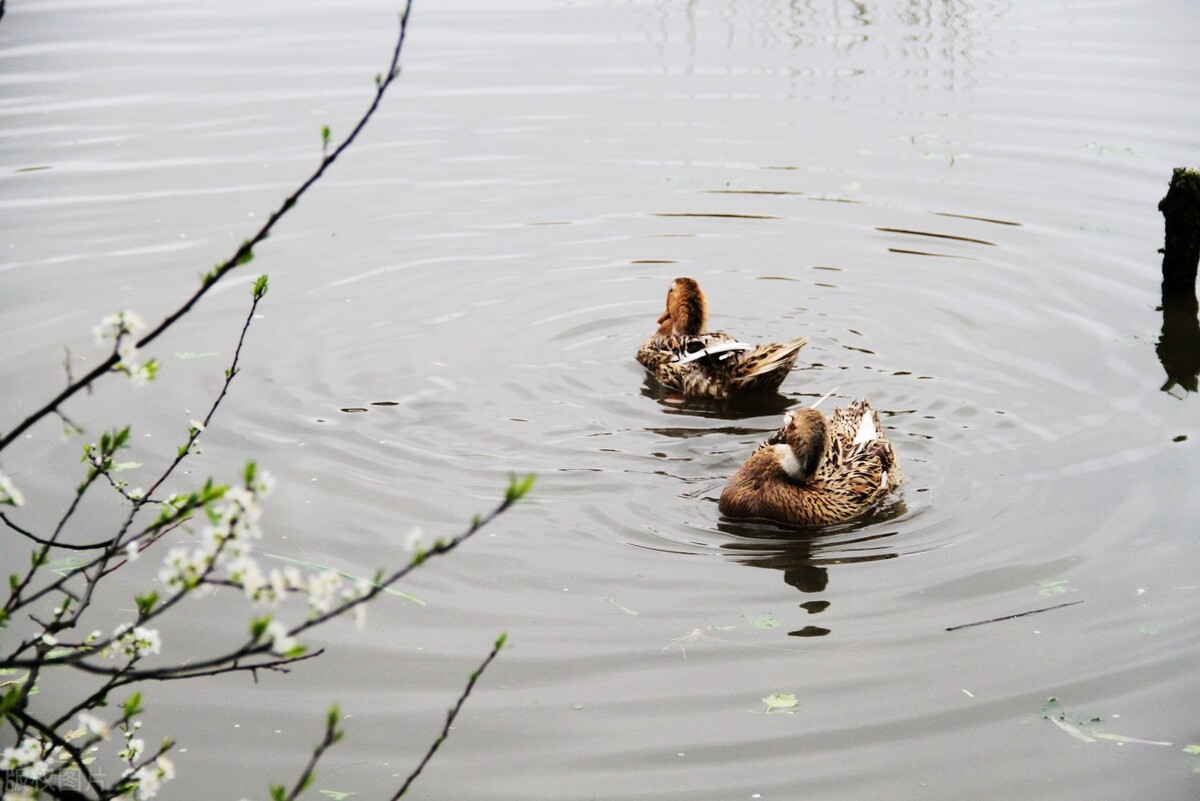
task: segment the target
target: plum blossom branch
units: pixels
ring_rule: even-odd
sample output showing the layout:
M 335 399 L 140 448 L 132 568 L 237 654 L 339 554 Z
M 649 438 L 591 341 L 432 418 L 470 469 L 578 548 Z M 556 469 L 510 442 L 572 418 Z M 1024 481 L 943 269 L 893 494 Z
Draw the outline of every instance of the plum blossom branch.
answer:
M 145 348 L 187 314 L 215 284 L 231 271 L 253 259 L 253 248 L 267 238 L 276 225 L 314 184 L 321 179 L 325 172 L 355 140 L 374 115 L 385 94 L 400 73 L 399 61 L 406 35 L 412 4 L 409 0 L 400 18 L 400 29 L 386 75 L 377 81 L 376 92 L 371 102 L 356 124 L 339 145 L 322 158 L 317 169 L 271 213 L 265 223 L 228 258 L 203 276 L 200 287 L 177 308 L 133 344 L 136 349 Z M 68 385 L 54 397 L 0 436 L 0 453 L 30 427 L 59 408 L 64 403 L 122 362 L 123 355 L 115 350 L 108 357 Z

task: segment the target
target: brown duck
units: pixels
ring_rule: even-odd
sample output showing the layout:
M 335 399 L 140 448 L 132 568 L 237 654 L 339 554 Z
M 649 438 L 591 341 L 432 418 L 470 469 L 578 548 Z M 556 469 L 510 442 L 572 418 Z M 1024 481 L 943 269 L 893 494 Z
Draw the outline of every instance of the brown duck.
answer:
M 637 359 L 659 382 L 690 397 L 722 399 L 744 394 L 777 390 L 794 363 L 798 352 L 808 341 L 802 337 L 785 344 L 752 345 L 740 342 L 724 332 L 707 332 L 707 301 L 697 282 L 692 278 L 680 277 L 672 282 L 667 295 L 665 312 L 658 318 L 659 329 L 638 348 Z
M 785 415 L 783 426 L 756 449 L 728 481 L 720 496 L 719 511 L 734 518 L 760 518 L 791 525 L 821 525 L 845 521 L 860 515 L 905 481 L 892 444 L 884 437 L 877 413 L 865 399 L 853 402 L 849 407 L 835 409 L 831 420 L 815 408 L 798 409 Z

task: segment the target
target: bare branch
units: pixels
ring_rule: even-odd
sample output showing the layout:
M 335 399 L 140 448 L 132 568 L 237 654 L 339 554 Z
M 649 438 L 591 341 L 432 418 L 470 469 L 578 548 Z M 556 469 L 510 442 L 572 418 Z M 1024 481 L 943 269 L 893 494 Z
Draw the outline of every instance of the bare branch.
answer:
M 496 657 L 506 641 L 506 634 L 501 634 L 496 640 L 492 649 L 479 667 L 470 676 L 468 683 L 456 703 L 449 711 L 444 725 L 439 735 L 433 742 L 420 762 L 396 793 L 391 797 L 390 801 L 395 801 L 404 795 L 432 758 L 442 743 L 448 736 L 451 728 L 465 701 L 472 691 L 478 679 Z
M 169 314 L 137 342 L 137 349 L 145 348 L 187 314 L 212 287 L 231 271 L 253 258 L 253 248 L 268 237 L 278 221 L 289 212 L 309 189 L 356 139 L 375 113 L 386 92 L 399 73 L 398 64 L 406 34 L 411 7 L 409 1 L 400 19 L 400 30 L 386 76 L 378 83 L 375 95 L 368 108 L 351 131 L 334 150 L 322 159 L 317 169 L 273 211 L 260 229 L 248 239 L 225 261 L 204 276 L 200 287 L 175 310 Z M 43 406 L 22 420 L 0 437 L 1 452 L 33 425 L 57 409 L 70 398 L 112 369 L 119 362 L 119 355 L 114 353 L 70 384 Z

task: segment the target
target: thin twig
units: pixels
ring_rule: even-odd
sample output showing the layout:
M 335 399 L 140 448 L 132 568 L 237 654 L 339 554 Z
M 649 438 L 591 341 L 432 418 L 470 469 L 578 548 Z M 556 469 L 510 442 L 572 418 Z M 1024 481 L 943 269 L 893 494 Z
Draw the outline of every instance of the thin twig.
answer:
M 325 734 L 321 742 L 314 749 L 309 761 L 293 786 L 292 790 L 286 795 L 286 801 L 294 801 L 312 782 L 317 764 L 327 750 L 342 739 L 344 733 L 339 730 L 337 724 L 340 717 L 340 710 L 335 704 L 327 713 Z
M 948 627 L 944 630 L 949 631 L 955 631 L 960 629 L 1004 621 L 1072 606 L 1083 603 L 1083 600 L 1077 600 L 1052 606 L 980 621 Z
M 334 150 L 322 159 L 317 169 L 273 211 L 260 229 L 237 249 L 232 256 L 204 276 L 200 287 L 188 299 L 136 343 L 139 349 L 146 347 L 187 314 L 206 293 L 229 272 L 252 258 L 254 247 L 267 238 L 278 221 L 294 207 L 296 203 L 354 141 L 373 116 L 387 90 L 399 74 L 398 63 L 405 37 L 412 3 L 408 1 L 400 19 L 400 30 L 386 76 L 380 80 L 374 97 L 368 108 L 351 131 Z M 115 352 L 69 385 L 43 406 L 18 423 L 9 431 L 0 436 L 1 452 L 29 428 L 76 394 L 109 371 L 119 362 L 120 358 Z
M 432 743 L 422 759 L 397 792 L 391 797 L 390 801 L 395 801 L 404 795 L 432 758 L 449 734 L 453 723 L 467 698 L 471 693 L 478 679 L 498 654 L 506 640 L 506 634 L 501 634 L 496 640 L 492 649 L 479 667 L 472 673 L 466 686 L 453 707 L 448 711 L 446 720 L 439 735 Z

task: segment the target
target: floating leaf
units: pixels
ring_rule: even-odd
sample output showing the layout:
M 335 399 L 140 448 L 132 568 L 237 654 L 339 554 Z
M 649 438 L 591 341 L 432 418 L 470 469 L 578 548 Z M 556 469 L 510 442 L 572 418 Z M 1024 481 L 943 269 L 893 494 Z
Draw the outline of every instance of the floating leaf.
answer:
M 781 712 L 791 714 L 797 711 L 798 703 L 796 695 L 789 693 L 787 694 L 776 694 L 761 699 L 767 706 L 767 715 L 776 712 Z
M 143 465 L 139 462 L 130 461 L 128 462 L 114 462 L 111 466 L 109 472 L 120 472 L 126 470 L 135 469 Z
M 190 360 L 214 357 L 220 354 L 216 352 L 178 352 L 174 354 L 175 358 L 182 360 Z
M 1038 582 L 1038 595 L 1051 596 L 1060 594 L 1064 594 L 1075 591 L 1069 585 L 1068 580 L 1061 580 L 1050 582 Z
M 1099 732 L 1092 730 L 1088 730 L 1091 735 L 1098 738 L 1123 743 L 1128 743 L 1152 745 L 1167 746 L 1173 745 L 1173 743 L 1164 741 L 1155 741 L 1143 739 L 1111 733 Z
M 1200 745 L 1193 744 L 1189 744 L 1182 749 L 1185 753 L 1196 755 L 1200 755 Z
M 623 613 L 627 615 L 634 616 L 640 615 L 639 612 L 628 608 L 618 603 L 612 598 L 606 599 Z
M 776 627 L 780 625 L 772 613 L 766 613 L 757 617 L 745 616 L 752 625 L 759 628 L 768 629 Z
M 1069 719 L 1056 698 L 1051 697 L 1041 709 L 1042 716 L 1076 739 L 1086 743 L 1093 743 L 1100 739 L 1117 742 L 1123 744 L 1129 743 L 1150 745 L 1171 746 L 1170 742 L 1149 740 L 1095 730 L 1097 726 L 1103 723 L 1103 718 L 1093 717 L 1084 721 Z
M 318 793 L 336 801 L 341 801 L 357 794 L 352 792 L 346 792 L 330 790 L 319 790 Z

